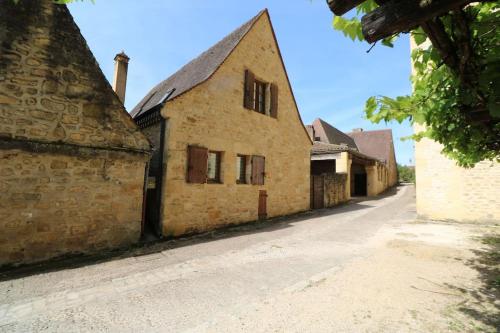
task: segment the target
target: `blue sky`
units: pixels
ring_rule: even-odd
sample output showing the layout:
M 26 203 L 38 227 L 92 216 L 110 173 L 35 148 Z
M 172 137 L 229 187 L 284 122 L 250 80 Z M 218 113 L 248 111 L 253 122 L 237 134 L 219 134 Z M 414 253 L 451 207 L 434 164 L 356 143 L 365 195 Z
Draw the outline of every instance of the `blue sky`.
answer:
M 236 0 L 231 1 L 223 0 L 95 0 L 95 5 L 88 2 L 76 2 L 70 5 L 70 10 L 106 76 L 111 82 L 113 73 L 113 57 L 123 49 L 130 57 L 126 104 L 130 111 L 151 88 L 255 15 L 263 8 L 268 8 L 296 98 L 302 118 L 307 125 L 319 116 L 344 132 L 359 127 L 369 129 L 392 128 L 395 139 L 396 156 L 399 163 L 406 164 L 413 163 L 413 141 L 402 142 L 399 138 L 412 134 L 411 126 L 407 123 L 373 124 L 362 118 L 365 100 L 372 95 L 394 96 L 411 93 L 410 81 L 409 42 L 406 36 L 400 39 L 392 49 L 378 45 L 369 53 L 365 53 L 369 47 L 367 43 L 353 42 L 332 28 L 332 14 L 323 0 L 254 0 L 250 1 Z

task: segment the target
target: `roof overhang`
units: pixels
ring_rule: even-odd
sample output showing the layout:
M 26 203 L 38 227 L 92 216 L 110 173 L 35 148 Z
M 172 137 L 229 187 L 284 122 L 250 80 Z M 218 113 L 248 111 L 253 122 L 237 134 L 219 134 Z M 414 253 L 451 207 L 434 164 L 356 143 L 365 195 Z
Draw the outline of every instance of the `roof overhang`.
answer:
M 325 160 L 336 160 L 341 158 L 341 152 L 337 153 L 330 153 L 326 154 L 312 155 L 311 158 L 312 161 Z

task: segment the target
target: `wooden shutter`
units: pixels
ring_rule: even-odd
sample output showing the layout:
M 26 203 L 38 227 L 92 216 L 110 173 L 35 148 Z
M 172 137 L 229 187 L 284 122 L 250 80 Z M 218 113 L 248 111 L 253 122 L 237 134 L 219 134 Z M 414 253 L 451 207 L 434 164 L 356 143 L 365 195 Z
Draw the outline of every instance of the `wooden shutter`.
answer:
M 255 106 L 254 99 L 254 85 L 255 79 L 254 74 L 250 71 L 245 69 L 244 95 L 244 107 L 248 109 L 254 110 Z
M 265 158 L 261 156 L 254 156 L 256 155 L 252 156 L 252 184 L 255 185 L 264 185 L 265 171 Z
M 188 164 L 187 181 L 190 183 L 206 183 L 207 179 L 207 169 L 208 153 L 208 149 L 201 147 L 192 146 L 188 146 Z
M 276 84 L 271 84 L 270 90 L 271 92 L 271 104 L 270 113 L 271 117 L 276 118 L 277 118 L 278 112 L 278 88 Z

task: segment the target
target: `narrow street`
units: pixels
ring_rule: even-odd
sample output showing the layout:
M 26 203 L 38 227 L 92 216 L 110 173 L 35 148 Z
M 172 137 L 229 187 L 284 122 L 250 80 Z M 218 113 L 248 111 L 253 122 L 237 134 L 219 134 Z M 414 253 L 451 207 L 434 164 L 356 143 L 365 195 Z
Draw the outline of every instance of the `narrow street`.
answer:
M 479 287 L 479 273 L 464 263 L 474 255 L 469 249 L 476 246 L 471 237 L 482 233 L 477 227 L 416 222 L 414 190 L 413 186 L 403 186 L 380 198 L 360 201 L 334 209 L 327 209 L 279 220 L 258 228 L 245 227 L 225 237 L 182 242 L 171 248 L 156 243 L 153 253 L 132 255 L 83 267 L 56 271 L 0 282 L 0 332 L 73 332 L 77 331 L 130 332 L 233 332 L 237 331 L 260 332 L 333 332 L 422 331 L 476 327 L 459 325 L 489 325 L 486 319 L 472 323 L 454 310 L 453 305 L 460 303 L 465 306 L 470 300 L 464 292 L 450 289 L 454 286 L 469 289 Z

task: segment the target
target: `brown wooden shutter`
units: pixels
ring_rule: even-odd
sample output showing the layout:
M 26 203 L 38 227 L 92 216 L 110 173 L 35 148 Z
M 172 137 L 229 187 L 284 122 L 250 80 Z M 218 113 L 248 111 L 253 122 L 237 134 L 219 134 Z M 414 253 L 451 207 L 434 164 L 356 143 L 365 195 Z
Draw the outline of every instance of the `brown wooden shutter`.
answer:
M 254 99 L 254 85 L 255 79 L 254 75 L 251 71 L 247 70 L 245 70 L 245 74 L 244 93 L 244 107 L 248 109 L 254 110 L 255 106 Z
M 276 84 L 271 84 L 271 90 L 270 88 L 271 94 L 271 104 L 270 113 L 271 117 L 276 118 L 277 118 L 278 114 L 278 88 Z
M 254 156 L 256 155 L 252 156 L 252 184 L 255 185 L 264 185 L 265 171 L 265 158 L 261 156 Z
M 192 146 L 188 146 L 188 164 L 187 181 L 190 183 L 206 183 L 207 179 L 207 169 L 208 153 L 208 149 L 201 147 Z

